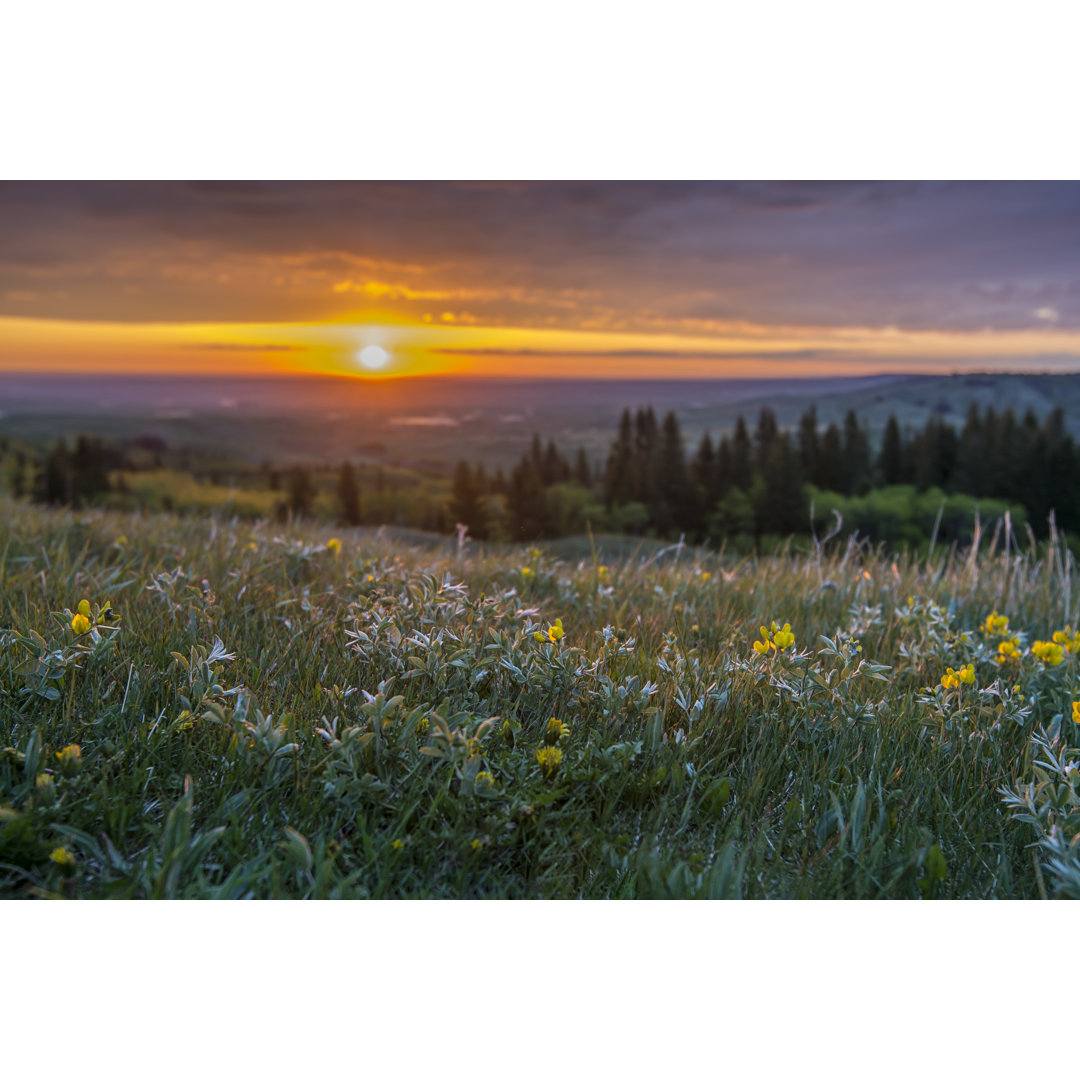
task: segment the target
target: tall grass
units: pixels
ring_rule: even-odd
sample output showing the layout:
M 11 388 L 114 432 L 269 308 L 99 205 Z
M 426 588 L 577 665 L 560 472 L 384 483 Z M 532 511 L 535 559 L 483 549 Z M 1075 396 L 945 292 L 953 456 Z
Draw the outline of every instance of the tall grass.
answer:
M 246 523 L 53 511 L 0 502 L 0 894 L 9 897 L 721 897 L 972 898 L 1080 895 L 1073 701 L 1079 697 L 1077 648 L 1062 646 L 1060 664 L 1037 658 L 1029 646 L 1062 630 L 1078 609 L 1070 558 L 1060 541 L 1019 552 L 1013 544 L 898 558 L 855 544 L 737 560 L 681 548 L 600 565 L 595 556 L 568 563 L 537 549 L 434 550 L 366 531 L 339 532 L 340 551 L 327 531 Z M 998 663 L 999 632 L 984 628 L 991 611 L 1008 616 L 1021 656 Z M 941 675 L 970 664 L 973 681 L 943 687 Z M 83 597 L 90 602 L 87 633 L 71 627 Z M 773 623 L 790 625 L 795 643 L 774 637 Z

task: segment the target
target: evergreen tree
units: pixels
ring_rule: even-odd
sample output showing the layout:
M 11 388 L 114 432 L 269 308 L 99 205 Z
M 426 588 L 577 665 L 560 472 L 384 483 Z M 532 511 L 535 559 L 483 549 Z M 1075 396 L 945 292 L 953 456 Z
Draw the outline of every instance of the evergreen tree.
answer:
M 674 412 L 668 412 L 663 421 L 657 457 L 655 495 L 651 506 L 653 523 L 660 535 L 665 535 L 674 529 L 684 531 L 693 525 L 694 508 L 693 491 L 687 466 L 680 428 Z
M 752 451 L 750 437 L 743 417 L 740 415 L 737 419 L 731 445 L 731 471 L 732 483 L 744 492 L 749 490 L 753 479 Z
M 799 456 L 786 432 L 773 438 L 761 477 L 762 482 L 754 508 L 757 532 L 784 535 L 805 531 L 809 517 L 807 500 L 799 469 Z
M 903 483 L 904 472 L 903 451 L 901 435 L 898 423 L 894 415 L 890 414 L 884 432 L 881 450 L 878 460 L 878 472 L 882 483 L 887 486 Z
M 295 519 L 310 516 L 314 502 L 315 491 L 311 478 L 307 470 L 297 464 L 290 471 L 288 477 L 287 508 Z
M 633 483 L 633 466 L 635 450 L 633 422 L 629 409 L 624 409 L 620 421 L 618 433 L 609 455 L 604 476 L 604 501 L 609 510 L 614 506 L 623 504 L 632 500 L 634 496 Z
M 591 471 L 586 453 L 583 447 L 579 447 L 576 457 L 573 473 L 573 481 L 584 488 L 590 488 L 592 483 Z
M 346 460 L 342 465 L 340 469 L 337 489 L 337 493 L 342 519 L 347 525 L 356 526 L 361 522 L 360 500 L 355 471 L 350 463 Z
M 835 423 L 830 423 L 826 429 L 820 443 L 816 474 L 813 479 L 816 486 L 823 490 L 843 492 L 845 477 L 842 440 L 839 429 Z
M 843 450 L 844 471 L 843 490 L 847 495 L 864 494 L 867 486 L 870 457 L 869 452 L 869 440 L 865 429 L 861 427 L 854 410 L 849 410 L 845 418 Z
M 815 406 L 811 406 L 800 418 L 798 433 L 798 447 L 800 467 L 803 476 L 809 478 L 816 474 L 819 451 L 818 425 Z
M 487 517 L 481 491 L 467 463 L 462 459 L 457 465 L 453 478 L 450 507 L 450 513 L 455 522 L 466 526 L 471 536 L 477 539 L 487 539 Z
M 763 473 L 779 430 L 775 415 L 769 407 L 763 407 L 760 412 L 754 438 L 755 453 L 754 458 L 754 468 L 757 473 Z

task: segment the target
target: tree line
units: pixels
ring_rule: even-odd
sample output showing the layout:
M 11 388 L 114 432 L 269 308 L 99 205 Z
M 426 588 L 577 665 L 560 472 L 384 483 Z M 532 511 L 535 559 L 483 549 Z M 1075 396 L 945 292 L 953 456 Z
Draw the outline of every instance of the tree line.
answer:
M 856 517 L 889 504 L 869 493 L 896 488 L 895 498 L 915 506 L 914 494 L 939 491 L 943 501 L 955 496 L 986 500 L 991 512 L 1020 507 L 1039 535 L 1045 535 L 1051 509 L 1060 528 L 1080 533 L 1080 451 L 1065 429 L 1063 410 L 1055 409 L 1041 422 L 1030 409 L 1019 420 L 1011 409 L 1001 412 L 972 405 L 961 429 L 934 415 L 920 428 L 903 431 L 894 415 L 889 417 L 879 443 L 873 445 L 868 428 L 851 409 L 840 423 L 819 424 L 815 407 L 809 407 L 793 430 L 782 429 L 770 407 L 762 408 L 753 429 L 740 414 L 732 432 L 715 440 L 706 432 L 692 453 L 687 450 L 676 414 L 670 412 L 659 422 L 652 407 L 624 411 L 605 463 L 594 470 L 581 448 L 571 461 L 550 440 L 545 447 L 537 436 L 506 479 L 460 461 L 455 469 L 450 508 L 451 520 L 467 525 L 472 536 L 527 540 L 550 538 L 582 530 L 586 520 L 594 529 L 703 541 L 735 536 L 786 535 L 809 532 L 811 503 L 820 492 L 849 499 Z M 824 498 L 823 505 L 838 506 L 836 498 Z

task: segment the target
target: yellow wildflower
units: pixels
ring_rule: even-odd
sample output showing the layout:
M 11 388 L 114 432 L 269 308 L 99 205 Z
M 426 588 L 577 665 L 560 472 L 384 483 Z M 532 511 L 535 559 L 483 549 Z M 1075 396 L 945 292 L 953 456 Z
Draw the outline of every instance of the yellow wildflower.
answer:
M 50 859 L 59 866 L 62 872 L 66 875 L 72 873 L 74 869 L 76 860 L 72 853 L 63 847 L 57 847 L 50 853 Z
M 90 602 L 84 598 L 78 603 L 77 612 L 85 617 L 89 618 L 91 611 Z
M 70 777 L 78 773 L 82 763 L 80 745 L 72 744 L 55 753 L 61 771 L 65 776 Z
M 404 842 L 401 838 L 397 838 L 392 842 L 391 846 L 395 851 L 399 851 L 403 849 L 405 845 Z
M 996 636 L 1006 636 L 1008 632 L 1008 625 L 1009 621 L 1007 616 L 999 615 L 996 611 L 988 615 L 983 626 L 983 630 L 987 635 Z
M 608 567 L 604 565 L 597 566 L 597 574 L 599 578 L 604 578 L 608 573 Z
M 536 751 L 536 760 L 545 777 L 552 776 L 562 761 L 563 756 L 561 748 L 551 746 L 544 746 Z
M 778 650 L 786 649 L 793 646 L 795 638 L 791 630 L 789 623 L 785 623 L 781 630 L 774 630 L 773 637 L 773 643 Z
M 1062 645 L 1066 653 L 1080 653 L 1080 630 L 1074 633 L 1071 626 L 1066 626 L 1064 630 L 1055 631 L 1052 637 L 1052 642 Z
M 326 545 L 327 549 L 333 553 L 336 556 L 340 555 L 341 547 L 342 547 L 340 539 L 335 537 L 328 540 Z
M 702 571 L 701 577 L 703 581 L 708 581 L 711 577 L 711 573 L 707 571 Z
M 1056 666 L 1062 663 L 1064 658 L 1064 650 L 1062 644 L 1042 641 L 1034 641 L 1030 652 L 1049 666 Z
M 477 774 L 473 785 L 480 790 L 486 790 L 491 788 L 495 783 L 493 774 L 485 770 Z
M 1072 705 L 1072 715 L 1074 723 L 1080 724 L 1080 701 L 1075 701 Z
M 1020 640 L 1016 637 L 1012 637 L 999 642 L 997 659 L 998 663 L 1003 663 L 1011 661 L 1019 661 L 1021 657 L 1020 644 Z
M 546 640 L 553 644 L 558 642 L 564 635 L 561 617 L 552 624 L 548 628 L 546 632 L 538 631 L 533 634 L 535 639 L 542 642 Z
M 477 838 L 471 841 L 470 846 L 473 851 L 480 851 L 484 846 L 484 840 L 480 838 Z
M 527 567 L 522 567 L 520 572 L 523 578 L 527 578 L 533 576 L 534 572 L 532 568 L 525 566 Z
M 947 689 L 958 687 L 963 683 L 971 684 L 975 682 L 974 664 L 969 664 L 958 670 L 948 667 L 945 674 L 941 678 L 941 685 Z
M 89 619 L 80 612 L 73 617 L 71 624 L 73 631 L 78 635 L 86 634 L 90 630 L 91 626 Z
M 548 745 L 555 745 L 560 739 L 569 736 L 569 727 L 556 717 L 551 717 L 548 722 L 545 729 L 544 740 Z

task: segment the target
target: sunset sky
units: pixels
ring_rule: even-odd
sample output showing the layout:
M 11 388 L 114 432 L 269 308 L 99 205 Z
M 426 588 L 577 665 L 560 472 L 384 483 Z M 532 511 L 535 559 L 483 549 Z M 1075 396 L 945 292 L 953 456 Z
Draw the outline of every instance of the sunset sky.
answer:
M 457 372 L 475 375 L 629 377 L 778 376 L 969 370 L 1080 371 L 1080 183 L 673 182 L 54 183 L 0 182 L 0 371 L 258 374 L 317 372 L 373 377 Z

